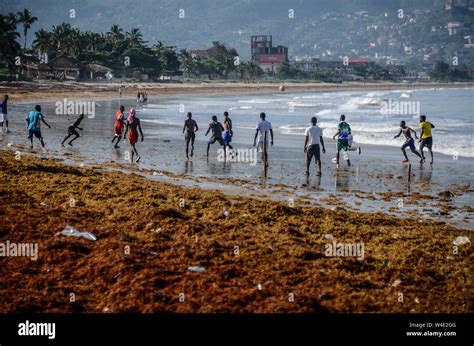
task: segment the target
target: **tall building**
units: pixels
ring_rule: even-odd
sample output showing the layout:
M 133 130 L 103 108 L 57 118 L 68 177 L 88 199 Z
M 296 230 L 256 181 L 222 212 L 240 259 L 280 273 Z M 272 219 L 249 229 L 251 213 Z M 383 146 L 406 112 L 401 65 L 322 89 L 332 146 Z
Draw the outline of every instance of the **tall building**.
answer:
M 272 42 L 272 35 L 260 35 L 258 36 L 251 36 L 251 58 L 252 62 L 258 65 L 266 72 L 275 72 L 276 66 L 279 62 L 283 62 L 288 61 L 288 48 L 283 46 L 273 47 Z

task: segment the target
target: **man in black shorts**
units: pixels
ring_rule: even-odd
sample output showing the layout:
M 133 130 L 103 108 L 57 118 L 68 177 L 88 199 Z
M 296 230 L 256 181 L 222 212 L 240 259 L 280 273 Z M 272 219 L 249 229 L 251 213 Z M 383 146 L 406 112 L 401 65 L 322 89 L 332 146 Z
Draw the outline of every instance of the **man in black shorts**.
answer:
M 399 133 L 393 138 L 397 138 L 402 134 L 402 132 L 405 137 L 405 141 L 401 148 L 401 150 L 405 158 L 406 159 L 401 162 L 404 163 L 408 163 L 410 162 L 407 155 L 405 151 L 405 150 L 408 146 L 412 152 L 420 158 L 420 163 L 423 163 L 425 159 L 416 151 L 415 144 L 413 137 L 411 135 L 412 132 L 417 140 L 418 138 L 416 132 L 414 130 L 407 126 L 405 121 L 401 121 L 400 124 L 400 129 Z
M 313 157 L 315 157 L 315 161 L 318 167 L 317 175 L 320 176 L 321 174 L 320 145 L 322 148 L 323 153 L 325 153 L 325 149 L 322 129 L 316 125 L 317 123 L 317 118 L 312 116 L 311 121 L 312 125 L 305 130 L 305 136 L 304 151 L 307 155 L 306 175 L 309 176 L 309 170 L 311 161 Z
M 188 153 L 189 151 L 189 145 L 191 141 L 191 157 L 193 157 L 195 134 L 198 130 L 198 126 L 196 121 L 192 119 L 192 113 L 188 111 L 187 115 L 188 119 L 184 121 L 183 132 L 184 134 L 185 132 L 186 150 L 186 158 L 189 159 Z
M 206 132 L 205 136 L 207 136 L 210 131 L 212 130 L 212 137 L 209 139 L 207 147 L 207 156 L 208 158 L 209 154 L 210 145 L 215 143 L 216 141 L 221 145 L 223 146 L 224 150 L 224 159 L 225 157 L 225 143 L 222 135 L 222 131 L 224 131 L 224 128 L 222 124 L 217 120 L 217 116 L 213 115 L 215 116 L 212 116 L 212 121 L 209 125 L 208 129 Z
M 426 116 L 422 114 L 420 118 L 420 122 L 419 126 L 421 130 L 420 139 L 420 143 L 419 150 L 424 160 L 425 158 L 423 151 L 424 147 L 427 147 L 431 157 L 430 164 L 433 164 L 433 160 L 432 143 L 433 145 L 432 130 L 436 127 L 430 122 L 426 121 Z
M 79 126 L 81 122 L 84 118 L 84 114 L 80 114 L 80 115 L 76 120 L 68 129 L 68 134 L 64 139 L 61 144 L 63 146 L 64 146 L 64 142 L 70 137 L 74 135 L 75 137 L 67 143 L 71 146 L 73 141 L 80 137 L 80 135 L 77 131 L 76 129 L 78 129 L 82 131 L 83 129 L 80 127 Z

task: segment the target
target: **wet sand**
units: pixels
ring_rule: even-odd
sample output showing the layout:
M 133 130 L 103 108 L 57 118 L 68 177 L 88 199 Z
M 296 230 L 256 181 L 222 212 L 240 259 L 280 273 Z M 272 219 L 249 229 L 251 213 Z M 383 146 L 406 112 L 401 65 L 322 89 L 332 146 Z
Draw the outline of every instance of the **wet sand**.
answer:
M 99 167 L 91 168 L 66 165 L 55 160 L 24 153 L 16 158 L 14 150 L 0 151 L 1 180 L 0 241 L 39 243 L 38 261 L 17 257 L 0 257 L 0 312 L 9 312 L 275 312 L 472 312 L 470 268 L 473 259 L 470 244 L 460 245 L 457 254 L 453 253 L 453 240 L 460 235 L 470 236 L 472 232 L 429 220 L 403 219 L 380 213 L 360 213 L 337 208 L 331 209 L 245 197 L 157 181 L 140 176 L 146 172 L 136 169 L 120 172 Z M 354 257 L 326 257 L 325 245 L 334 242 L 365 244 L 364 258 L 360 261 Z M 67 224 L 98 236 L 96 241 L 57 235 Z M 204 272 L 188 271 L 189 266 L 203 266 Z M 71 302 L 71 293 L 75 294 L 75 301 Z
M 43 133 L 46 143 L 46 152 L 39 151 L 37 139 L 32 153 L 28 147 L 23 118 L 32 105 L 17 106 L 10 122 L 11 133 L 0 133 L 0 149 L 18 151 L 22 154 L 33 153 L 42 157 L 63 160 L 68 164 L 106 167 L 137 172 L 150 178 L 186 186 L 219 190 L 227 193 L 283 201 L 293 200 L 296 204 L 309 206 L 338 207 L 361 212 L 380 212 L 398 217 L 445 222 L 457 227 L 473 229 L 474 225 L 474 201 L 472 197 L 473 159 L 465 157 L 454 157 L 435 153 L 435 163 L 420 165 L 417 158 L 409 152 L 412 163 L 410 172 L 409 166 L 401 163 L 403 157 L 399 148 L 377 145 L 362 145 L 362 155 L 350 152 L 351 168 L 341 158 L 341 169 L 336 169 L 332 160 L 335 155 L 335 141 L 326 138 L 327 153 L 322 155 L 322 178 L 316 177 L 313 163 L 309 180 L 305 176 L 305 155 L 302 149 L 304 137 L 275 132 L 275 146 L 270 148 L 268 177 L 263 179 L 263 167 L 260 158 L 255 166 L 253 162 L 222 162 L 217 159 L 217 145 L 212 145 L 209 160 L 204 157 L 208 139 L 203 128 L 197 133 L 193 161 L 185 160 L 184 143 L 180 127 L 142 121 L 146 140 L 136 144 L 142 158 L 139 165 L 130 164 L 130 145 L 125 141 L 121 141 L 119 150 L 114 150 L 110 141 L 112 137 L 113 111 L 118 100 L 106 100 L 99 103 L 99 111 L 94 119 L 85 119 L 81 125 L 84 129 L 83 136 L 74 142 L 74 147 L 62 148 L 60 144 L 67 131 L 67 127 L 76 118 L 54 114 L 52 103 L 43 103 L 43 108 L 52 129 L 43 128 Z M 233 143 L 236 149 L 252 149 L 253 129 L 238 128 Z

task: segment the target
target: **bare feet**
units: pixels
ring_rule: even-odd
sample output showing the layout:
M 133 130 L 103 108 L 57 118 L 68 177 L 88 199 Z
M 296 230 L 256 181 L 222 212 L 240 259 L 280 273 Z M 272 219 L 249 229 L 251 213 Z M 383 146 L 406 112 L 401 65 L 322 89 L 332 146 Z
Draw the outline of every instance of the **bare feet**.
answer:
M 407 160 L 403 160 L 402 163 L 408 163 L 411 161 Z

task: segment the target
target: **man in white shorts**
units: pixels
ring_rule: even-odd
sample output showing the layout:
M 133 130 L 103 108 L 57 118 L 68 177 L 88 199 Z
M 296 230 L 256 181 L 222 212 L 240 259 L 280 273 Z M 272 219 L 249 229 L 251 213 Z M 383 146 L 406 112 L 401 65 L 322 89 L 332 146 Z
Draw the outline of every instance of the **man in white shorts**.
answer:
M 260 115 L 261 121 L 257 124 L 256 128 L 256 132 L 254 138 L 254 146 L 258 145 L 257 146 L 259 152 L 262 152 L 262 156 L 263 158 L 264 147 L 263 143 L 264 143 L 265 134 L 266 134 L 267 148 L 268 151 L 268 142 L 270 142 L 270 145 L 273 146 L 273 133 L 272 126 L 270 122 L 265 120 L 266 114 L 262 112 Z
M 321 166 L 320 151 L 320 147 L 322 148 L 322 152 L 325 153 L 325 148 L 323 138 L 323 132 L 321 128 L 317 126 L 317 118 L 312 116 L 311 121 L 312 126 L 308 127 L 305 131 L 305 138 L 304 151 L 307 155 L 306 175 L 309 176 L 309 169 L 312 158 L 315 157 L 315 161 L 317 165 L 318 169 L 317 174 L 319 177 L 321 174 Z
M 1 109 L 0 116 L 0 131 L 3 132 L 3 125 L 5 122 L 6 128 L 6 132 L 9 132 L 8 127 L 8 117 L 7 113 L 8 113 L 7 105 L 8 99 L 8 95 L 5 95 L 0 105 Z

